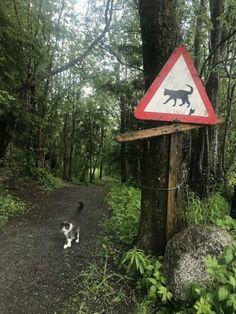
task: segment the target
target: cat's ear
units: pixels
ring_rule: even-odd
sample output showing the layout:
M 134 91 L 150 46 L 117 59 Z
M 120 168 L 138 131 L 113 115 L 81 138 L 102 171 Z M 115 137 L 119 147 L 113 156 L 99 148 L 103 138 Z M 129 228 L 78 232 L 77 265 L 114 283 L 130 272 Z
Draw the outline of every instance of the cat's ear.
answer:
M 67 222 L 66 224 L 66 222 L 62 222 L 60 225 L 60 229 L 62 229 L 62 228 L 66 227 Z

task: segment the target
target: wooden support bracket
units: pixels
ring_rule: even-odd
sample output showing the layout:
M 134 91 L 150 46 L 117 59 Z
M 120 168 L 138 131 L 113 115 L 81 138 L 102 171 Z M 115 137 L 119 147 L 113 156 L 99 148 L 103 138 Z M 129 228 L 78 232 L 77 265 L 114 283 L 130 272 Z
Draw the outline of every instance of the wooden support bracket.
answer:
M 147 138 L 165 135 L 180 132 L 181 132 L 208 126 L 206 125 L 200 124 L 202 125 L 188 124 L 170 124 L 172 125 L 168 125 L 154 128 L 141 130 L 130 132 L 124 133 L 117 136 L 116 138 L 118 142 L 126 142 L 139 140 Z M 217 124 L 220 124 L 225 122 L 225 116 L 220 116 L 219 118 L 218 116 Z

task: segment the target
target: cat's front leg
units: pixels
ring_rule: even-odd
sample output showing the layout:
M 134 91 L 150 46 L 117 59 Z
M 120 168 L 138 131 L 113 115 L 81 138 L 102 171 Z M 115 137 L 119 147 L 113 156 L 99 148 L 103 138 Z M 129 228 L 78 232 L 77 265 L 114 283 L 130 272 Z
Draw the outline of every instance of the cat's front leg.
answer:
M 170 97 L 162 104 L 166 104 L 173 98 Z
M 74 242 L 79 243 L 79 228 L 77 231 L 76 241 Z
M 67 239 L 67 243 L 62 247 L 65 249 L 69 247 L 71 247 L 71 245 L 72 239 Z

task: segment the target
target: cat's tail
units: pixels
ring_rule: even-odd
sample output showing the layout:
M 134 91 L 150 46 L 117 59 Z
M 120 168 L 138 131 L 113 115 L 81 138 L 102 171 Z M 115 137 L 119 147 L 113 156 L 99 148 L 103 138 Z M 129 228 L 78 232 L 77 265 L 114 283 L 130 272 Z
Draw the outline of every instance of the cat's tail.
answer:
M 193 87 L 187 84 L 186 84 L 190 89 L 191 90 L 187 92 L 190 96 L 193 92 Z
M 79 204 L 77 211 L 79 212 L 83 209 L 84 205 L 84 203 L 80 201 Z

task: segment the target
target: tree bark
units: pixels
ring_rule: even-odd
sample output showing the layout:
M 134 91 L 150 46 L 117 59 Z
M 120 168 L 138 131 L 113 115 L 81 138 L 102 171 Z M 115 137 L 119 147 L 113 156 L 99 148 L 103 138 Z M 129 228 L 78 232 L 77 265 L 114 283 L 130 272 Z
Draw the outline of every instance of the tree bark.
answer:
M 221 175 L 218 171 L 218 151 L 219 147 L 218 138 L 218 126 L 209 126 L 204 129 L 199 131 L 193 141 L 193 147 L 192 158 L 190 168 L 190 188 L 200 196 L 201 198 L 208 197 L 211 191 L 211 186 L 213 182 L 217 181 Z M 210 5 L 211 21 L 213 27 L 210 34 L 209 55 L 207 59 L 209 63 L 210 73 L 206 83 L 206 91 L 211 102 L 216 112 L 218 107 L 217 103 L 219 87 L 219 70 L 217 69 L 220 59 L 220 53 L 222 38 L 221 22 L 218 18 L 224 12 L 224 0 L 215 1 L 213 0 L 209 0 Z M 197 28 L 201 27 L 197 24 Z
M 68 151 L 68 143 L 67 145 L 68 137 L 68 113 L 65 113 L 64 118 L 63 136 L 63 145 L 64 143 L 63 152 L 63 180 L 68 180 L 68 168 L 69 164 Z
M 202 34 L 201 36 L 204 19 L 204 10 L 206 10 L 206 3 L 205 5 L 206 0 L 200 0 L 199 8 L 198 13 L 195 30 L 194 43 L 194 64 L 198 72 L 200 68 L 201 54 Z
M 211 19 L 213 27 L 211 31 L 210 44 L 211 42 L 211 50 L 215 50 L 215 52 L 212 56 L 212 60 L 211 69 L 210 75 L 206 83 L 206 91 L 208 96 L 212 103 L 216 112 L 217 112 L 218 108 L 218 103 L 219 81 L 219 69 L 216 67 L 220 60 L 220 53 L 221 47 L 219 47 L 221 40 L 222 35 L 221 22 L 219 18 L 224 11 L 224 0 L 217 0 L 219 1 L 210 0 L 210 5 Z M 209 174 L 212 174 L 215 180 L 217 174 L 218 152 L 218 126 L 213 126 L 209 128 L 208 134 L 210 146 L 209 147 L 210 162 L 211 164 L 207 166 Z
M 143 249 L 161 255 L 164 253 L 168 237 L 179 231 L 184 225 L 183 213 L 184 207 L 182 195 L 184 190 L 173 189 L 176 211 L 174 220 L 174 229 L 167 235 L 167 204 L 169 181 L 169 170 L 171 135 L 155 138 L 151 138 L 143 143 L 141 147 L 142 152 L 141 171 L 141 215 L 139 235 L 138 234 L 137 245 Z M 142 39 L 145 89 L 147 90 L 173 51 L 180 42 L 179 31 L 175 14 L 176 2 L 172 0 L 165 1 L 159 0 L 139 0 L 139 11 Z M 174 172 L 176 176 L 174 184 L 179 185 L 182 181 L 182 136 L 179 134 L 174 134 L 176 146 L 173 152 L 179 154 L 175 164 L 171 166 Z M 150 127 L 154 123 L 146 123 L 144 127 Z M 153 125 L 157 126 L 157 122 Z
M 127 181 L 127 154 L 126 143 L 121 143 L 120 152 L 120 163 L 121 181 L 122 183 L 126 183 Z M 127 125 L 126 127 L 126 123 L 125 116 L 126 118 L 125 106 L 126 100 L 124 96 L 123 91 L 122 92 L 121 90 L 119 99 L 120 103 L 120 120 L 121 118 L 120 126 L 120 130 L 121 134 L 125 132 Z
M 5 120 L 4 122 L 4 119 L 1 119 L 0 126 L 0 159 L 4 157 L 5 157 L 6 151 L 9 144 L 11 140 L 12 136 L 12 127 L 11 129 L 9 122 Z

